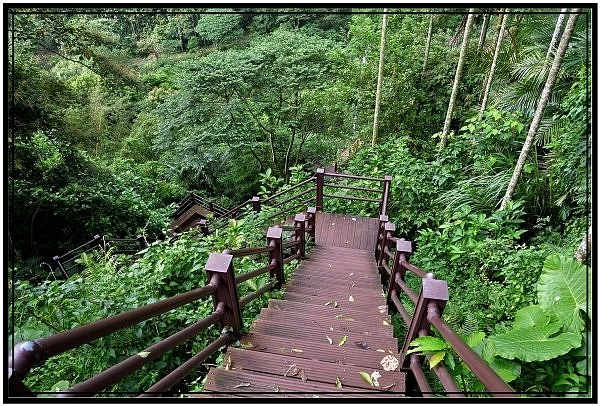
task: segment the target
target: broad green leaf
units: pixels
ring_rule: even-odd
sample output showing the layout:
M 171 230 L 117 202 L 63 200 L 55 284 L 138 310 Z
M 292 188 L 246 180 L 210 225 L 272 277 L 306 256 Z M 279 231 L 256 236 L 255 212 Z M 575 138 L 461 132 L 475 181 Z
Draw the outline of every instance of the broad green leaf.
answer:
M 499 357 L 494 357 L 492 362 L 488 365 L 501 377 L 503 381 L 507 383 L 512 381 L 519 377 L 521 373 L 521 367 L 518 363 Z
M 444 351 L 437 351 L 439 352 L 435 352 L 430 358 L 429 361 L 430 365 L 430 369 L 434 368 L 436 365 L 444 359 L 446 352 Z
M 415 339 L 410 343 L 410 347 L 415 346 L 417 347 L 407 351 L 407 355 L 408 354 L 416 352 L 439 351 L 449 348 L 446 342 L 438 338 L 429 336 L 424 336 Z
M 341 337 L 338 342 L 338 346 L 343 346 L 345 344 L 347 337 L 346 335 L 345 335 Z
M 530 327 L 536 326 L 541 327 L 548 325 L 550 322 L 550 317 L 545 314 L 542 309 L 539 305 L 531 305 L 518 310 L 515 316 L 515 320 L 513 324 L 513 329 L 525 328 Z
M 546 258 L 537 286 L 539 305 L 543 310 L 555 315 L 561 323 L 565 326 L 567 330 L 579 332 L 585 328 L 584 321 L 580 314 L 580 310 L 585 311 L 587 307 L 586 282 L 586 269 L 582 264 L 568 257 L 555 255 L 551 255 Z
M 371 386 L 374 386 L 372 380 L 371 375 L 366 372 L 360 371 L 359 372 L 359 373 L 363 380 Z
M 69 388 L 70 384 L 69 381 L 63 380 L 62 380 L 52 385 L 52 391 L 56 392 L 57 391 L 61 391 Z
M 466 337 L 465 342 L 469 347 L 473 348 L 475 347 L 483 341 L 485 337 L 485 333 L 481 332 L 476 332 Z
M 581 343 L 581 335 L 577 333 L 567 332 L 554 337 L 551 337 L 558 332 L 561 327 L 560 323 L 554 323 L 547 326 L 539 327 L 531 327 L 512 330 L 507 333 L 491 337 L 496 347 L 497 354 L 508 359 L 512 359 L 516 358 L 526 362 L 537 361 L 545 361 L 567 353 L 573 348 L 579 347 Z
M 455 368 L 456 362 L 451 352 L 445 352 L 445 356 L 444 361 L 446 365 L 449 369 L 454 370 Z

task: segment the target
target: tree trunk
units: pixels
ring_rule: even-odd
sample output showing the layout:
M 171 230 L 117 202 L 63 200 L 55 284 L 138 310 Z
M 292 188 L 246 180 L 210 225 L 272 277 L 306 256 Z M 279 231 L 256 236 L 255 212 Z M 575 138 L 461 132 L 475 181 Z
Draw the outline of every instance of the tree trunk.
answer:
M 535 112 L 525 141 L 507 189 L 505 195 L 502 200 L 500 209 L 503 210 L 508 202 L 511 200 L 515 190 L 517 182 L 522 172 L 527 156 L 532 145 L 550 96 L 551 91 L 556 80 L 557 75 L 574 29 L 578 15 L 579 9 L 572 9 L 572 13 L 570 16 L 562 36 L 546 81 Z
M 425 73 L 428 61 L 429 50 L 431 41 L 433 24 L 433 14 L 430 14 L 429 21 L 429 25 L 426 43 L 424 61 L 422 69 L 422 77 Z
M 381 91 L 383 75 L 384 55 L 386 35 L 387 23 L 388 16 L 387 13 L 388 9 L 386 8 L 384 11 L 383 17 L 381 34 L 380 53 L 377 85 L 376 92 L 376 96 L 374 116 L 373 127 L 372 140 L 371 145 L 374 146 L 376 142 L 378 129 L 379 114 L 381 98 Z
M 508 13 L 509 9 L 504 9 L 505 14 L 503 15 L 501 25 L 499 29 L 495 50 L 490 68 L 490 70 L 485 83 L 485 88 L 481 105 L 479 115 L 480 120 L 486 108 L 490 89 L 496 67 L 499 54 L 504 34 L 504 31 L 509 15 Z
M 574 256 L 577 261 L 584 263 L 588 260 L 588 252 L 591 252 L 588 248 L 592 246 L 592 226 L 590 226 L 586 234 L 583 238 Z
M 485 14 L 484 17 L 481 30 L 480 37 L 479 36 L 478 50 L 481 51 L 485 43 L 486 36 L 490 18 L 490 14 Z
M 565 18 L 565 14 L 567 10 L 567 8 L 563 8 L 557 20 L 550 45 L 547 52 L 546 59 L 547 63 L 548 63 L 550 59 L 555 47 L 558 40 L 564 18 Z
M 446 145 L 452 114 L 458 91 L 462 69 L 464 64 L 465 56 L 469 40 L 470 33 L 474 18 L 474 9 L 470 8 L 464 32 L 463 40 L 460 52 L 458 64 L 456 70 L 452 91 L 444 124 L 440 146 L 440 150 L 444 149 Z

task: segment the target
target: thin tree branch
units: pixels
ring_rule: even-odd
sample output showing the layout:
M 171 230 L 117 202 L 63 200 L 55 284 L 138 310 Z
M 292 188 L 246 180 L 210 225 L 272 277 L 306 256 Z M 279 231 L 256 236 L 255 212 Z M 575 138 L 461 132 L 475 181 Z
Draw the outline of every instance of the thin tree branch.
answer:
M 77 63 L 85 67 L 95 73 L 101 76 L 102 76 L 100 72 L 97 71 L 88 65 L 80 61 L 73 59 L 62 54 L 46 46 L 37 40 L 36 39 L 36 43 L 43 48 L 52 53 L 53 53 L 66 60 Z

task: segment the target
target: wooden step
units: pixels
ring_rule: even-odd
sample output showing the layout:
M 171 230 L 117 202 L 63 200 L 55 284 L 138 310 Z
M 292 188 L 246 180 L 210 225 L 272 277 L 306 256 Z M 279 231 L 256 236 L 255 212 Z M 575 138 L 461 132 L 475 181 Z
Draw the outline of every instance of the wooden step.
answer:
M 337 305 L 337 308 L 343 311 L 355 308 L 355 303 L 351 302 L 346 299 L 346 295 L 336 294 L 335 297 L 341 297 L 341 300 L 325 298 L 320 296 L 303 294 L 287 291 L 283 292 L 283 300 L 291 302 L 297 302 L 309 304 L 316 304 L 316 305 L 328 303 L 334 300 Z M 379 313 L 385 309 L 386 309 L 386 313 L 381 314 L 387 314 L 387 305 L 378 303 L 376 307 Z M 374 302 L 382 303 L 378 297 Z M 332 306 L 335 304 L 331 303 L 327 306 Z
M 315 296 L 319 296 L 327 300 L 339 300 L 337 301 L 348 300 L 350 293 L 354 296 L 355 299 L 359 297 L 364 297 L 369 299 L 377 306 L 385 303 L 386 296 L 382 289 L 363 288 L 354 283 L 349 283 L 345 287 L 344 285 L 326 286 L 320 288 L 312 286 L 307 286 L 298 282 L 294 279 L 290 279 L 286 283 L 283 289 L 284 292 L 292 292 Z
M 264 319 L 260 319 L 253 322 L 252 331 L 263 334 L 281 337 L 304 339 L 309 339 L 315 341 L 323 340 L 323 342 L 328 343 L 330 339 L 337 345 L 339 339 L 345 335 L 348 343 L 355 345 L 359 348 L 370 347 L 380 352 L 395 351 L 398 347 L 398 342 L 396 338 L 388 336 L 349 332 L 343 332 L 333 331 L 326 327 L 321 327 L 314 325 L 309 326 L 303 325 L 290 325 L 283 322 L 276 322 Z
M 372 373 L 377 370 L 381 376 L 378 380 L 381 388 L 389 387 L 388 392 L 404 392 L 404 374 L 398 370 L 394 371 L 385 371 L 381 365 L 376 369 L 367 369 L 352 365 L 348 365 L 298 358 L 292 358 L 282 355 L 259 352 L 237 348 L 229 348 L 225 356 L 225 366 L 231 370 L 238 370 L 244 372 L 256 372 L 293 380 L 302 380 L 302 371 L 307 382 L 315 382 L 332 385 L 335 389 L 336 377 L 344 389 L 377 390 L 360 377 L 359 372 Z
M 302 314 L 294 312 L 277 310 L 270 308 L 263 308 L 260 313 L 260 317 L 275 322 L 286 322 L 295 324 L 302 323 L 308 325 L 331 329 L 342 332 L 352 332 L 361 333 L 380 334 L 388 336 L 393 336 L 393 331 L 390 316 L 378 318 L 363 319 L 359 319 L 357 313 L 347 312 L 340 312 L 334 315 L 330 314 Z
M 255 372 L 249 373 L 219 368 L 214 368 L 209 372 L 206 383 L 204 396 L 214 392 L 222 392 L 239 395 L 244 394 L 259 397 L 283 397 L 290 394 L 294 397 L 340 397 L 344 396 L 349 397 L 402 397 L 402 393 L 387 392 L 383 390 L 358 389 L 353 387 L 344 387 L 338 388 L 335 384 L 315 382 L 308 380 L 304 382 L 300 379 L 289 379 L 268 374 L 262 374 Z
M 340 302 L 328 300 L 329 301 L 315 304 L 297 302 L 285 300 L 273 299 L 269 299 L 268 307 L 273 309 L 294 312 L 299 312 L 303 314 L 328 315 L 335 317 L 341 314 L 359 319 L 373 319 L 390 321 L 390 317 L 387 312 L 387 305 L 375 306 L 369 303 L 362 305 L 355 302 L 349 302 L 343 311 L 339 306 Z
M 251 332 L 239 340 L 242 348 L 254 351 L 265 352 L 273 354 L 284 355 L 290 357 L 359 366 L 373 370 L 381 367 L 380 361 L 387 355 L 391 355 L 398 358 L 397 352 L 393 351 L 385 353 L 379 352 L 376 348 L 364 349 L 346 340 L 344 344 L 340 346 L 339 343 L 333 340 L 338 340 L 342 337 L 332 337 L 332 345 L 324 339 L 318 341 L 314 341 L 306 339 L 293 339 L 267 335 L 255 332 Z

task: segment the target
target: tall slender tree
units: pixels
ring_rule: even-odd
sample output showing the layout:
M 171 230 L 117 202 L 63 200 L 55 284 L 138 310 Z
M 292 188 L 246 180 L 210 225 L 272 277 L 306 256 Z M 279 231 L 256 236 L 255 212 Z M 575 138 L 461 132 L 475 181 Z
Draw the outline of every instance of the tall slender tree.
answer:
M 484 92 L 479 114 L 480 119 L 486 108 L 490 89 L 497 63 L 498 57 L 500 52 L 502 41 L 504 36 L 504 32 L 509 15 L 508 13 L 509 9 L 504 9 L 504 15 L 502 16 L 502 20 L 501 25 L 499 29 L 494 53 L 490 69 L 485 82 Z
M 452 114 L 458 91 L 460 80 L 465 59 L 466 52 L 468 45 L 471 30 L 474 18 L 474 9 L 470 8 L 464 32 L 463 39 L 456 71 L 451 95 L 445 120 L 440 143 L 440 150 L 444 149 L 446 145 Z
M 429 52 L 431 41 L 433 25 L 433 19 L 434 15 L 430 13 L 429 20 L 429 24 L 427 37 L 426 42 L 424 60 L 422 70 L 422 75 L 424 75 L 426 70 L 427 64 L 428 62 Z
M 565 15 L 567 8 L 563 8 L 557 20 L 553 34 L 552 39 L 547 52 L 546 59 L 547 63 L 549 61 L 551 57 L 559 37 Z
M 386 7 L 384 10 L 381 33 L 380 52 L 378 72 L 377 86 L 376 91 L 376 98 L 374 116 L 373 127 L 372 140 L 371 145 L 374 146 L 376 142 L 378 130 L 379 113 L 380 109 L 381 97 L 381 93 L 383 77 L 384 55 L 385 47 L 387 24 L 388 16 L 387 12 L 388 10 Z
M 541 122 L 544 111 L 546 107 L 559 70 L 571 37 L 574 30 L 580 9 L 574 8 L 572 10 L 554 57 L 546 82 L 540 97 L 526 138 L 512 176 L 507 188 L 505 195 L 502 200 L 500 209 L 503 210 L 512 198 L 518 181 L 524 167 L 530 149 L 532 145 Z
M 489 14 L 485 14 L 483 18 L 483 19 L 479 40 L 478 45 L 478 49 L 480 52 L 485 43 L 485 41 L 489 24 L 490 16 Z

